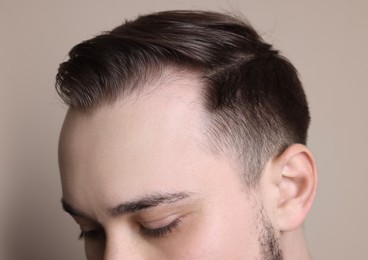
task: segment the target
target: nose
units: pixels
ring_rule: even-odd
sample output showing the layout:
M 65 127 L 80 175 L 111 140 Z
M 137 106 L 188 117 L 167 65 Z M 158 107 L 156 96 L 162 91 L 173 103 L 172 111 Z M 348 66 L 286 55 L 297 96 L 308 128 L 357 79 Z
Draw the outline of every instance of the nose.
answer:
M 126 238 L 122 239 L 116 238 L 111 238 L 106 240 L 104 255 L 104 260 L 142 260 L 147 259 L 145 256 L 144 248 L 139 246 L 139 242 L 135 241 L 131 238 Z

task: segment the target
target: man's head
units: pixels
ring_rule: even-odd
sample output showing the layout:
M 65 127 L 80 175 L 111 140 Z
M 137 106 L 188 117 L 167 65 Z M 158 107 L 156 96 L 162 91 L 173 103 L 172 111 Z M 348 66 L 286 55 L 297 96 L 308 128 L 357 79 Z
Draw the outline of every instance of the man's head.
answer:
M 238 19 L 222 14 L 206 12 L 175 11 L 158 13 L 141 17 L 76 46 L 70 51 L 70 59 L 60 65 L 56 89 L 69 107 L 60 140 L 60 167 L 62 178 L 64 208 L 72 214 L 85 231 L 97 230 L 98 238 L 88 237 L 96 233 L 86 231 L 86 251 L 89 259 L 118 259 L 139 256 L 143 259 L 201 259 L 252 259 L 257 256 L 266 259 L 281 259 L 287 232 L 299 229 L 313 200 L 316 187 L 316 172 L 312 156 L 305 145 L 309 120 L 308 105 L 295 68 L 259 37 L 249 25 Z

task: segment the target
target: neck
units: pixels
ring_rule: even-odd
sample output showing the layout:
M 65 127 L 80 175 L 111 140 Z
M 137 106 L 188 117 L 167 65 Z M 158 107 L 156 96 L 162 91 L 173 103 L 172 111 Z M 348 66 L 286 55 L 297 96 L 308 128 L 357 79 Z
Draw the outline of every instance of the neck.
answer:
M 299 227 L 298 229 L 292 231 L 286 232 L 281 233 L 281 245 L 283 253 L 283 259 L 286 260 L 292 260 L 296 259 L 301 260 L 312 260 L 312 258 L 309 252 L 308 248 L 304 234 L 303 228 Z

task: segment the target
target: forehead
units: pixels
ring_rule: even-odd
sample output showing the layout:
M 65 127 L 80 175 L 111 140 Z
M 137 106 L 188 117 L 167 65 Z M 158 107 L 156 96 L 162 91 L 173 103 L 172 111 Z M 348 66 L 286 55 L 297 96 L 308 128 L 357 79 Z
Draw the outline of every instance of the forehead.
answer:
M 64 140 L 67 139 L 66 146 L 76 151 L 80 148 L 89 145 L 102 148 L 107 146 L 111 140 L 115 144 L 120 141 L 127 144 L 134 141 L 134 145 L 142 145 L 141 149 L 145 149 L 158 140 L 168 139 L 190 134 L 194 138 L 198 138 L 201 121 L 203 104 L 201 94 L 201 84 L 197 78 L 193 76 L 188 75 L 185 77 L 166 76 L 164 81 L 147 86 L 144 86 L 142 91 L 137 91 L 111 104 L 102 106 L 91 113 L 87 113 L 76 110 L 72 110 L 67 113 L 62 130 L 60 147 L 62 152 L 65 143 Z M 84 144 L 83 141 L 89 141 Z
M 61 132 L 59 151 L 63 191 L 63 196 L 69 201 L 88 200 L 84 197 L 91 192 L 83 192 L 87 189 L 98 190 L 101 203 L 111 199 L 113 193 L 124 188 L 124 195 L 130 196 L 141 195 L 147 189 L 175 190 L 192 182 L 203 185 L 202 181 L 188 178 L 188 174 L 193 174 L 193 171 L 209 171 L 209 167 L 217 167 L 210 162 L 214 156 L 205 151 L 203 125 L 205 121 L 200 81 L 194 77 L 173 77 L 160 85 L 152 86 L 145 91 L 125 97 L 120 101 L 108 106 L 104 106 L 90 115 L 77 111 L 68 112 Z

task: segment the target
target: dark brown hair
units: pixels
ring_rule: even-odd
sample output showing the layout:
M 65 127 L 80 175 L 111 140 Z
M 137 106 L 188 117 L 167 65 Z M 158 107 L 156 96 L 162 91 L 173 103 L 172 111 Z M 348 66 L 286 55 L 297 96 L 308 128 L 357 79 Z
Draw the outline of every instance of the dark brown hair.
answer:
M 247 185 L 255 185 L 266 162 L 294 143 L 306 143 L 307 131 L 310 119 L 306 98 L 294 66 L 263 40 L 251 26 L 240 18 L 220 13 L 196 11 L 168 11 L 141 16 L 132 21 L 127 21 L 119 27 L 76 45 L 69 53 L 69 60 L 61 64 L 56 79 L 56 88 L 60 96 L 70 108 L 85 111 L 92 111 L 102 105 L 114 102 L 122 95 L 138 89 L 166 68 L 174 67 L 189 71 L 198 70 L 203 77 L 204 101 L 210 115 L 210 126 L 208 132 L 213 150 L 222 153 L 236 151 L 236 159 L 244 169 Z

